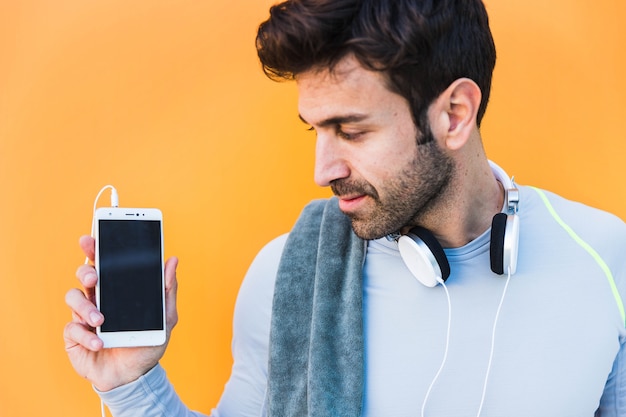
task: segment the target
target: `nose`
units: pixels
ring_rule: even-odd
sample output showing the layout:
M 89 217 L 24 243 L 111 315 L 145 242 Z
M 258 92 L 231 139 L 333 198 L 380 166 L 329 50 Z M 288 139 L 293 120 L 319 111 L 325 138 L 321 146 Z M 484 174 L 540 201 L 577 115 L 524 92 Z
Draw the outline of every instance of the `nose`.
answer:
M 329 186 L 334 179 L 347 178 L 350 174 L 350 169 L 340 143 L 331 135 L 318 132 L 316 143 L 316 152 L 315 165 L 314 180 L 316 184 L 322 187 Z

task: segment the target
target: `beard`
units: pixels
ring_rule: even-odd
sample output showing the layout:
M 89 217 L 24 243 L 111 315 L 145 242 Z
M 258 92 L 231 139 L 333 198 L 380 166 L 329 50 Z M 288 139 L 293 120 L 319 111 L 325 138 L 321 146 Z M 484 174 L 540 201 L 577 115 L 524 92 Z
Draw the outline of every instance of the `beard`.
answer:
M 448 189 L 454 172 L 454 164 L 452 158 L 446 155 L 439 147 L 428 125 L 426 131 L 417 141 L 417 149 L 414 158 L 391 179 L 383 183 L 378 190 L 367 181 L 347 178 L 335 180 L 331 184 L 332 191 L 337 196 L 353 194 L 360 194 L 368 196 L 372 202 L 368 209 L 355 213 L 348 213 L 355 234 L 361 238 L 368 240 L 377 239 L 396 232 L 407 226 L 413 226 L 419 223 L 419 219 L 432 210 Z

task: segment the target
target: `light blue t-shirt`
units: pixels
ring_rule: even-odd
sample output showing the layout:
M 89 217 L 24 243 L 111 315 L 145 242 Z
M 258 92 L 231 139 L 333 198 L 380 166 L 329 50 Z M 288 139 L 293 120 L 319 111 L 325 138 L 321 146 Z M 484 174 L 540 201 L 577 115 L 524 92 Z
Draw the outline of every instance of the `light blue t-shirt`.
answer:
M 496 316 L 508 277 L 494 274 L 489 267 L 489 231 L 463 247 L 445 250 L 452 270 L 446 285 L 450 295 L 450 306 L 443 287 L 428 288 L 419 283 L 404 266 L 395 243 L 382 239 L 369 242 L 363 276 L 365 356 L 365 388 L 363 416 L 417 417 L 423 407 L 428 417 L 477 416 L 484 393 L 484 403 L 480 415 L 486 417 L 529 417 L 626 416 L 626 366 L 624 362 L 625 320 L 622 302 L 626 294 L 626 225 L 615 216 L 530 187 L 520 187 L 520 245 L 517 272 L 510 278 L 495 329 Z M 240 290 L 234 315 L 233 370 L 220 401 L 211 415 L 215 417 L 257 417 L 265 415 L 269 334 L 274 281 L 286 236 L 281 236 L 264 247 L 252 264 Z M 163 369 L 159 365 L 137 381 L 101 395 L 116 417 L 137 416 L 197 416 L 184 406 L 168 382 Z M 426 394 L 442 362 L 447 342 L 449 347 L 445 364 L 426 401 Z M 449 319 L 451 328 L 449 340 L 445 337 Z

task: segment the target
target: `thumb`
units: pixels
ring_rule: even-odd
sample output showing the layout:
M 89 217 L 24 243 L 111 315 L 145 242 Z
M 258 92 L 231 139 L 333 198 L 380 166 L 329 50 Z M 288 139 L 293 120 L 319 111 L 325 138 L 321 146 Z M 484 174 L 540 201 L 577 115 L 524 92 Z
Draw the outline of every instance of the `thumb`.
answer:
M 168 333 L 178 323 L 178 316 L 176 302 L 178 286 L 176 274 L 176 271 L 178 263 L 178 258 L 172 257 L 167 260 L 165 264 L 165 293 L 166 315 Z

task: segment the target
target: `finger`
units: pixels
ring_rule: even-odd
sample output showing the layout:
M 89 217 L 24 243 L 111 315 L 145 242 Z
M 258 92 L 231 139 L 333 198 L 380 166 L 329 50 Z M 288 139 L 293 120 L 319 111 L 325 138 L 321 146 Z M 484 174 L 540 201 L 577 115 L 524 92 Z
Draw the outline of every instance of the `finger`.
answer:
M 76 275 L 82 285 L 86 289 L 92 289 L 96 286 L 98 279 L 97 274 L 94 267 L 91 265 L 82 264 L 77 268 Z
M 92 351 L 98 351 L 103 348 L 103 341 L 87 328 L 85 325 L 74 322 L 70 322 L 65 326 L 63 335 L 65 343 L 65 349 L 69 351 L 70 350 L 80 346 Z
M 81 316 L 79 316 L 76 312 L 72 311 L 72 321 L 81 324 L 83 324 L 92 328 L 93 331 L 92 325 L 91 327 Z
M 84 235 L 79 238 L 79 245 L 85 254 L 87 258 L 93 262 L 95 255 L 95 239 L 88 235 Z
M 103 316 L 92 302 L 86 298 L 83 292 L 77 289 L 73 289 L 66 292 L 65 301 L 72 311 L 76 322 L 76 316 L 92 327 L 96 327 L 100 325 L 105 321 Z
M 177 324 L 178 318 L 176 302 L 178 286 L 176 274 L 176 269 L 178 264 L 178 260 L 175 256 L 167 260 L 165 264 L 165 275 L 166 305 L 167 329 L 172 329 Z

